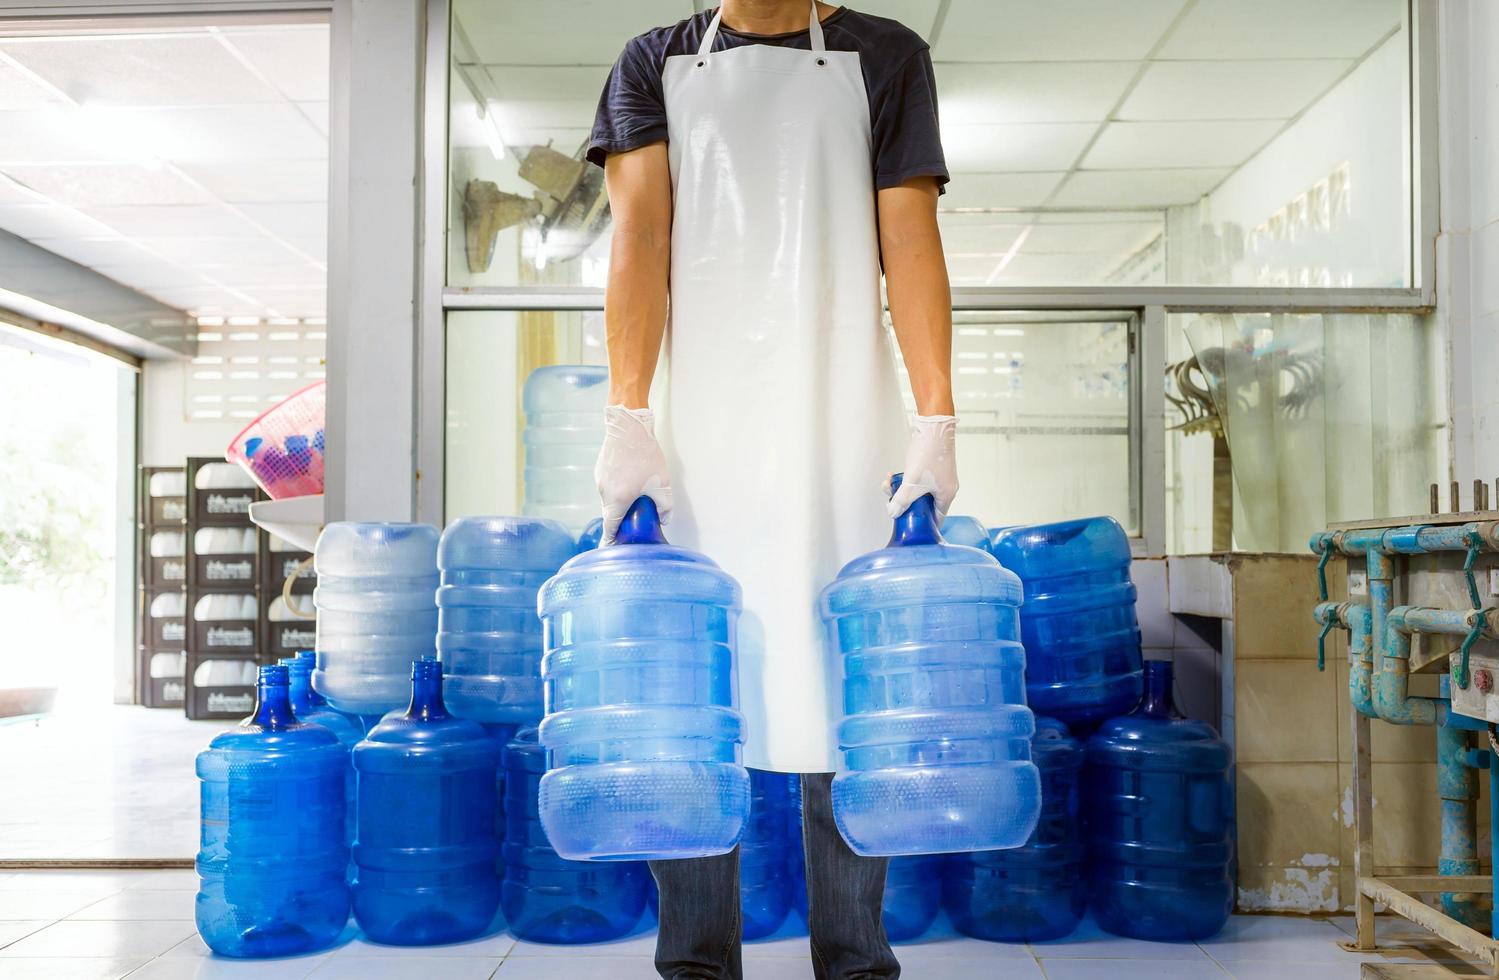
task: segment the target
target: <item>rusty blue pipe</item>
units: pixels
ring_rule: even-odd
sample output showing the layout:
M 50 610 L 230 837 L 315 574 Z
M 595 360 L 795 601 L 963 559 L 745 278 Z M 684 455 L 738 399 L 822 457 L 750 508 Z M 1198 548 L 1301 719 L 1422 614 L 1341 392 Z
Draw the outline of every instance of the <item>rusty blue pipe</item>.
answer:
M 1377 717 L 1372 698 L 1372 677 L 1373 665 L 1371 635 L 1371 614 L 1369 606 L 1348 602 L 1324 602 L 1314 608 L 1314 620 L 1320 624 L 1343 628 L 1349 632 L 1349 696 L 1354 709 L 1366 717 Z
M 1467 764 L 1467 757 L 1472 750 L 1470 733 L 1457 727 L 1443 726 L 1437 730 L 1437 779 L 1440 802 L 1440 852 L 1438 872 L 1442 875 L 1475 875 L 1479 873 L 1477 835 L 1478 772 Z M 1477 905 L 1477 895 L 1470 893 L 1442 893 L 1439 902 L 1445 914 L 1471 927 L 1478 928 L 1483 924 L 1484 912 Z M 1444 676 L 1442 687 L 1445 695 L 1448 681 Z

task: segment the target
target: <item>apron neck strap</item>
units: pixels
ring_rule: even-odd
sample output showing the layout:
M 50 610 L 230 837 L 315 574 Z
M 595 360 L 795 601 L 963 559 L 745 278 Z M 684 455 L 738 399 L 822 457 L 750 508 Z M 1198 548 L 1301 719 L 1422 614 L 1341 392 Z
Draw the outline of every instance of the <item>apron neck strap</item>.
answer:
M 825 40 L 816 4 L 812 2 L 810 11 L 809 30 L 810 47 L 813 53 L 820 55 L 825 52 Z M 705 58 L 711 51 L 721 25 L 723 8 L 720 6 L 711 20 L 705 32 L 697 53 L 699 58 Z

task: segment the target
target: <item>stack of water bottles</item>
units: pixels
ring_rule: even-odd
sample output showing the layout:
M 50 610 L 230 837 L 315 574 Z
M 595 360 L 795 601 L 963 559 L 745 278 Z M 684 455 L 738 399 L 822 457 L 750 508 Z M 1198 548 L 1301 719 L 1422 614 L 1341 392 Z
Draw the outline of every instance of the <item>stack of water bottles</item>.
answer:
M 798 778 L 744 769 L 735 657 L 739 586 L 706 556 L 667 543 L 652 503 L 644 497 L 628 512 L 613 547 L 596 551 L 597 525 L 574 540 L 568 527 L 545 517 L 465 518 L 445 531 L 417 524 L 330 523 L 317 545 L 318 651 L 259 669 L 257 712 L 199 756 L 204 801 L 198 927 L 212 950 L 230 956 L 280 956 L 329 946 L 350 917 L 375 942 L 423 946 L 482 935 L 500 909 L 514 934 L 535 942 L 584 943 L 626 935 L 644 919 L 652 891 L 644 860 L 716 854 L 741 846 L 741 903 L 747 940 L 783 931 L 807 915 Z M 995 942 L 1043 941 L 1068 935 L 1089 907 L 1104 930 L 1151 939 L 1199 939 L 1220 929 L 1231 906 L 1232 799 L 1228 749 L 1210 728 L 1174 712 L 1169 663 L 1142 663 L 1126 534 L 1109 518 L 989 530 L 970 518 L 950 518 L 939 531 L 930 497 L 900 516 L 888 545 L 847 564 L 819 604 L 844 682 L 833 817 L 856 853 L 891 856 L 884 906 L 885 932 L 896 941 L 924 934 L 944 909 L 959 932 Z

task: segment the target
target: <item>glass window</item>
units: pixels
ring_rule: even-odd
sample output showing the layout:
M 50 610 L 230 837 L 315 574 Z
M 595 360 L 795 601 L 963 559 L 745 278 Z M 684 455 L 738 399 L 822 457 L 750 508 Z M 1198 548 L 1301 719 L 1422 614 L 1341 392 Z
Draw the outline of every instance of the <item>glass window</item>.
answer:
M 1209 285 L 1403 288 L 1411 283 L 1410 62 L 1405 0 L 1197 0 L 1072 0 L 1042 4 L 1029 0 L 881 0 L 862 8 L 901 20 L 931 43 L 951 185 L 940 207 L 954 285 Z M 570 3 L 564 23 L 555 6 L 527 0 L 454 0 L 452 37 L 449 282 L 454 285 L 602 285 L 607 264 L 607 211 L 598 171 L 580 160 L 603 80 L 627 38 L 694 13 L 691 0 Z
M 1448 431 L 1441 331 L 1432 317 L 1370 314 L 1195 314 L 1169 316 L 1168 416 L 1167 548 L 1172 554 L 1222 550 L 1229 534 L 1236 550 L 1303 553 L 1309 535 L 1335 521 L 1427 512 L 1429 483 L 1445 480 Z M 1215 435 L 1226 436 L 1215 452 Z

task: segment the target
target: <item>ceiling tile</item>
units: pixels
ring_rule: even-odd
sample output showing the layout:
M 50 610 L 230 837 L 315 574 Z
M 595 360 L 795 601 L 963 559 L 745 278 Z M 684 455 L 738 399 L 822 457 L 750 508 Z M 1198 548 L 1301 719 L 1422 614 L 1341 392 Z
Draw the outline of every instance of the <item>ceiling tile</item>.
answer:
M 1157 220 L 1127 223 L 1059 225 L 1055 224 L 1038 224 L 1033 226 L 1022 247 L 1021 253 L 1026 255 L 1099 254 L 1122 257 L 1133 253 L 1161 234 L 1161 224 Z
M 33 163 L 131 161 L 132 154 L 129 149 L 86 124 L 87 115 L 76 110 L 62 111 L 54 109 L 18 111 L 0 114 L 0 166 L 10 163 Z
M 43 108 L 51 105 L 66 104 L 66 98 L 39 81 L 12 62 L 0 51 L 0 111 L 10 111 Z
M 314 127 L 326 137 L 329 133 L 329 102 L 306 102 L 296 103 L 297 107 Z
M 1131 0 L 1127 2 L 1088 0 L 952 0 L 933 53 L 937 61 L 1001 62 L 1006 61 L 1071 61 L 1140 60 L 1148 54 L 1187 0 Z
M 118 264 L 93 265 L 94 270 L 129 287 L 143 291 L 155 288 L 176 286 L 200 282 L 193 273 L 176 264 L 153 258 L 142 252 L 140 261 Z
M 122 121 L 132 124 L 148 139 L 160 158 L 177 163 L 218 163 L 226 160 L 277 162 L 290 159 L 321 159 L 327 156 L 327 139 L 295 106 L 284 103 L 277 105 L 239 105 L 204 108 L 144 109 L 122 111 L 119 115 Z
M 587 129 L 591 126 L 608 68 L 603 66 L 538 67 L 534 66 L 488 66 L 485 91 L 495 97 L 492 103 L 501 132 L 514 141 L 513 133 L 527 128 Z
M 936 69 L 940 110 L 944 122 L 957 124 L 1031 122 L 1076 122 L 1105 120 L 1139 66 L 1128 62 L 1079 62 L 1067 64 L 1055 63 L 1003 64 L 950 63 Z
M 170 168 L 137 164 L 107 164 L 75 165 L 56 164 L 44 166 L 8 166 L 2 170 L 7 176 L 58 203 L 73 207 L 86 207 L 98 205 L 156 205 L 198 203 L 209 199 L 208 193 Z
M 948 164 L 951 170 L 988 172 L 1068 170 L 1098 126 L 1091 124 L 1025 124 L 953 125 L 944 122 L 941 137 Z
M 237 207 L 248 219 L 265 227 L 271 234 L 286 240 L 326 237 L 328 221 L 327 204 L 320 202 L 308 203 L 286 203 L 242 204 Z
M 1034 255 L 1021 251 L 990 280 L 994 286 L 1031 285 L 1100 284 L 1125 261 L 1127 255 L 1107 255 L 1100 253 L 1073 253 Z
M 326 235 L 315 238 L 292 238 L 287 240 L 286 244 L 310 260 L 320 263 L 326 263 L 327 255 Z
M 1351 58 L 1363 54 L 1383 36 L 1400 25 L 1406 0 L 1257 0 L 1198 0 L 1163 48 L 1159 57 L 1173 59 L 1280 58 Z
M 939 200 L 939 208 L 945 211 L 960 208 L 1033 207 L 1042 204 L 1064 176 L 1062 172 L 1039 173 L 954 173 L 945 193 Z
M 0 43 L 0 49 L 80 104 L 110 106 L 169 106 L 274 102 L 280 95 L 230 54 L 216 39 L 202 32 L 175 34 L 120 34 L 112 36 L 13 39 Z
M 1194 202 L 1218 184 L 1231 171 L 1221 169 L 1104 171 L 1081 171 L 1071 175 L 1052 203 L 1065 207 L 1161 207 Z
M 246 291 L 256 291 L 267 288 L 306 289 L 323 289 L 326 284 L 326 273 L 307 262 L 284 265 L 247 266 L 202 266 L 197 270 L 215 280 L 231 284 L 238 289 Z
M 125 236 L 139 239 L 152 238 L 191 237 L 252 238 L 261 233 L 231 209 L 219 204 L 194 205 L 97 207 L 86 209 L 86 213 Z
M 326 102 L 329 97 L 330 55 L 330 33 L 327 25 L 303 25 L 256 28 L 233 28 L 220 30 L 221 36 L 238 51 L 289 100 L 300 102 Z
M 692 14 L 691 4 L 682 0 L 633 0 L 627 4 L 612 0 L 569 0 L 564 10 L 553 0 L 508 0 L 498 7 L 492 0 L 472 0 L 455 5 L 455 20 L 474 48 L 478 61 L 489 64 L 545 65 L 612 64 L 630 38 L 653 28 L 672 24 Z
M 1117 115 L 1123 120 L 1284 119 L 1294 116 L 1323 94 L 1353 63 L 1347 60 L 1284 60 L 1276 61 L 1180 61 L 1152 63 Z
M 189 177 L 203 185 L 209 192 L 230 203 L 285 203 L 326 201 L 328 194 L 328 168 L 326 160 L 280 160 L 267 163 L 247 163 L 234 160 L 217 160 L 183 164 L 181 168 Z
M 78 263 L 89 266 L 130 264 L 151 256 L 135 243 L 119 237 L 95 237 L 74 239 L 34 239 L 33 244 Z
M 235 239 L 231 238 L 154 237 L 139 239 L 141 245 L 170 261 L 191 265 L 249 266 L 254 265 L 282 265 L 304 260 L 298 255 L 272 239 L 264 237 Z
M 1025 214 L 1005 213 L 951 213 L 941 215 L 941 228 L 945 252 L 950 255 L 996 257 L 1002 255 L 1011 247 L 1030 219 Z
M 85 237 L 89 236 L 108 235 L 111 229 L 71 209 L 51 204 L 37 203 L 16 205 L 0 205 L 0 228 L 10 233 L 27 239 Z
M 514 138 L 516 146 L 521 147 L 550 144 L 562 153 L 575 154 L 588 138 L 590 131 L 586 128 L 522 128 L 513 135 L 507 133 L 507 138 Z
M 1083 164 L 1085 168 L 1096 170 L 1234 167 L 1239 165 L 1268 141 L 1284 124 L 1276 120 L 1246 121 L 1164 122 L 1117 122 L 1109 124 L 1089 152 Z

